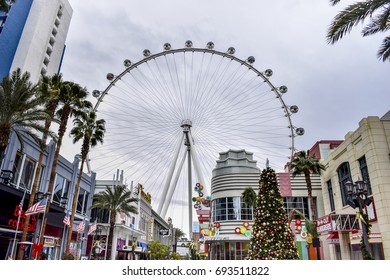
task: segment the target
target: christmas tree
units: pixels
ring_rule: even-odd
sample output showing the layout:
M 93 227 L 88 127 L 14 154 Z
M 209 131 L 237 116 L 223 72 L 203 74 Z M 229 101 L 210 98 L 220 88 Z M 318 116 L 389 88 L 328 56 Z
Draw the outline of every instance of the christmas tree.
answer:
M 274 170 L 268 167 L 261 172 L 259 183 L 259 191 L 256 204 L 254 222 L 252 230 L 250 259 L 255 260 L 278 260 L 299 259 L 298 251 L 295 243 L 294 236 L 287 222 L 287 218 L 281 194 L 277 183 L 276 174 Z

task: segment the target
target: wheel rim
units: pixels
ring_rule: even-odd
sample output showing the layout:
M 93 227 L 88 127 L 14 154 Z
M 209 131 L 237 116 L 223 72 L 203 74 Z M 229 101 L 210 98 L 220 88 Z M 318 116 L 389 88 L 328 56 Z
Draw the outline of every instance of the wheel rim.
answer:
M 113 174 L 120 168 L 129 178 L 127 182 L 141 183 L 152 196 L 153 207 L 157 206 L 159 200 L 163 195 L 161 185 L 165 182 L 179 146 L 183 146 L 183 130 L 181 126 L 183 122 L 190 121 L 193 150 L 197 155 L 201 176 L 193 175 L 192 186 L 201 180 L 206 189 L 210 186 L 211 172 L 220 153 L 230 149 L 244 149 L 254 154 L 259 166 L 264 166 L 268 159 L 273 169 L 280 170 L 293 154 L 295 137 L 304 133 L 303 129 L 294 127 L 290 116 L 298 111 L 297 105 L 288 106 L 283 98 L 288 88 L 284 86 L 274 86 L 270 80 L 272 70 L 259 71 L 253 66 L 254 60 L 253 56 L 244 61 L 234 56 L 234 47 L 225 52 L 215 51 L 209 42 L 205 48 L 188 47 L 177 49 L 173 49 L 165 43 L 163 52 L 152 54 L 148 50 L 144 50 L 144 59 L 134 63 L 124 60 L 125 70 L 118 75 L 108 74 L 109 84 L 103 91 L 94 91 L 93 95 L 97 98 L 95 109 L 106 121 L 107 129 L 104 146 L 91 150 L 92 165 L 99 176 L 106 177 Z M 184 198 L 188 196 L 188 188 L 178 188 L 173 195 L 173 202 L 168 214 L 177 211 L 176 205 L 190 203 Z M 186 166 L 182 165 L 183 173 L 177 176 L 178 184 L 186 184 Z

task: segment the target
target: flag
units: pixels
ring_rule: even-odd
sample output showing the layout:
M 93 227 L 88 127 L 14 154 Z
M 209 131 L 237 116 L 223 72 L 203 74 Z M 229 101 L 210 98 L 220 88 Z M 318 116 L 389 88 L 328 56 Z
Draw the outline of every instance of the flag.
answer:
M 88 231 L 88 235 L 92 234 L 96 229 L 97 228 L 96 219 L 94 223 L 90 225 L 90 227 Z
M 69 212 L 68 210 L 63 220 L 64 225 L 68 226 L 69 228 L 70 226 L 70 217 Z
M 21 216 L 23 205 L 23 199 L 22 199 L 19 204 L 18 216 Z
M 46 205 L 47 201 L 45 197 L 44 199 L 43 199 L 36 203 L 26 211 L 25 215 L 27 216 L 29 215 L 33 215 L 41 213 L 44 213 L 46 209 Z
M 77 230 L 78 233 L 83 233 L 85 228 L 85 225 L 84 220 L 78 225 Z

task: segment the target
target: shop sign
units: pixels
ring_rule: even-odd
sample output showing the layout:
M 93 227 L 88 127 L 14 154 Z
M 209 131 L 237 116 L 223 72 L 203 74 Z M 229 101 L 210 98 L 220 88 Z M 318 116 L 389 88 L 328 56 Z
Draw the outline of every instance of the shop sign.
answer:
M 9 227 L 15 230 L 17 229 L 21 231 L 23 230 L 25 222 L 26 217 L 25 215 L 25 211 L 22 210 L 21 213 L 19 223 L 18 225 L 19 209 L 19 205 L 16 205 L 13 213 L 13 217 L 9 219 L 7 223 Z M 28 232 L 35 232 L 36 222 L 37 221 L 35 216 L 30 216 L 30 222 L 28 226 Z
M 53 238 L 45 238 L 44 241 L 44 246 L 49 247 L 51 247 L 55 245 L 55 239 Z
M 332 222 L 331 215 L 327 215 L 322 217 L 317 220 L 316 221 L 317 232 L 320 234 L 322 233 L 326 233 L 333 230 L 332 227 Z
M 167 229 L 160 229 L 159 232 L 159 234 L 164 236 L 169 234 L 169 230 Z
M 209 241 L 224 240 L 229 240 L 229 237 L 223 236 L 205 236 L 204 239 L 205 241 Z

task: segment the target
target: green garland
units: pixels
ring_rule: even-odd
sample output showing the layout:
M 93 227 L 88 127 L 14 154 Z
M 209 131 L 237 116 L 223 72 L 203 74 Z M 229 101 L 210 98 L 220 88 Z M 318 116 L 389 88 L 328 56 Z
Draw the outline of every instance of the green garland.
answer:
M 365 245 L 364 242 L 363 238 L 361 238 L 360 245 L 361 251 L 363 256 L 363 260 L 373 260 L 375 259 L 368 250 Z M 368 215 L 364 213 L 361 213 L 362 222 L 366 225 L 367 231 L 367 236 L 369 237 L 371 230 L 372 225 L 370 224 Z

